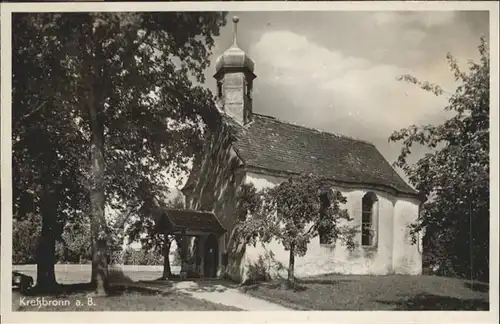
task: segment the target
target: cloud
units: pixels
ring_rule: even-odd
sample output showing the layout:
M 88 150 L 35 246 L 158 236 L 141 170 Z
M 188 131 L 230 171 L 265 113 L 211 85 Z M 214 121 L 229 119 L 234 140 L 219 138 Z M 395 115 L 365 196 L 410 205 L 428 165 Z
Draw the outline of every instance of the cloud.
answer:
M 372 17 L 378 25 L 411 25 L 415 24 L 423 28 L 429 28 L 452 24 L 457 15 L 456 12 L 450 11 L 422 12 L 400 12 L 395 11 L 391 12 L 376 12 Z
M 344 55 L 342 51 L 330 49 L 310 41 L 305 37 L 289 31 L 282 30 L 263 33 L 259 41 L 250 48 L 250 54 L 256 62 L 259 79 L 258 88 L 269 87 L 285 93 L 288 101 L 292 104 L 286 108 L 286 119 L 303 124 L 371 141 L 375 140 L 386 139 L 393 131 L 427 119 L 443 108 L 444 101 L 420 90 L 413 85 L 402 83 L 395 79 L 400 75 L 414 72 L 408 69 L 388 64 L 377 64 L 364 58 Z

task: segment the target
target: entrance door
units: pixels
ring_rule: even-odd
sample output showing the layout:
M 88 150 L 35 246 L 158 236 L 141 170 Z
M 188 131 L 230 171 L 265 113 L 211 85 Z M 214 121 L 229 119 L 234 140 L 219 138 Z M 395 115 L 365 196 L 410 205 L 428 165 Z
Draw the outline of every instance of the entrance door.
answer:
M 205 241 L 204 262 L 204 276 L 207 278 L 213 278 L 217 276 L 218 262 L 218 241 L 215 235 L 210 234 Z

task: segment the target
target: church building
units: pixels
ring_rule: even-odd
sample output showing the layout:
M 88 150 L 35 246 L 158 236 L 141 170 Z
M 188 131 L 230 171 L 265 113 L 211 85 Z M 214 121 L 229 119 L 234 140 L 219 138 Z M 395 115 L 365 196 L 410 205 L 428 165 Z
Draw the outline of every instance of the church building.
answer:
M 304 173 L 327 177 L 330 188 L 341 191 L 347 199 L 345 207 L 360 230 L 356 237 L 357 246 L 353 252 L 335 242 L 325 242 L 320 235 L 311 240 L 306 255 L 295 259 L 295 273 L 297 277 L 330 273 L 383 275 L 392 273 L 417 275 L 422 273 L 422 252 L 420 242 L 412 244 L 408 226 L 417 220 L 421 201 L 417 192 L 403 180 L 372 143 L 297 125 L 254 112 L 252 93 L 253 85 L 256 80 L 254 61 L 237 45 L 236 37 L 237 16 L 233 20 L 235 27 L 234 43 L 216 60 L 217 102 L 219 120 L 217 127 L 211 129 L 207 135 L 205 149 L 196 156 L 191 173 L 183 190 L 186 200 L 187 211 L 167 211 L 164 215 L 170 229 L 186 235 L 196 236 L 195 249 L 198 255 L 196 263 L 201 275 L 208 277 L 227 277 L 240 282 L 247 278 L 249 267 L 271 251 L 275 260 L 287 266 L 289 254 L 278 242 L 254 246 L 242 244 L 233 234 L 237 219 L 237 191 L 242 184 L 251 183 L 258 189 L 277 185 L 292 176 Z

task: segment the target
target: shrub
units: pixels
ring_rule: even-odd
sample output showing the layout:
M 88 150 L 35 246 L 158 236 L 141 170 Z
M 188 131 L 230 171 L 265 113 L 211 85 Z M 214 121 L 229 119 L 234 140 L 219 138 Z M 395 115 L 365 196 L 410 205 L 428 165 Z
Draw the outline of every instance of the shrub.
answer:
M 159 253 L 159 252 L 155 250 L 147 251 L 141 249 L 137 250 L 129 247 L 122 253 L 122 258 L 123 264 L 128 265 L 163 265 L 163 255 Z
M 268 251 L 266 250 L 265 254 L 261 254 L 256 262 L 248 264 L 246 284 L 253 284 L 270 280 L 278 278 L 281 278 L 280 273 L 286 270 L 285 266 L 280 262 L 276 260 L 272 251 Z
M 258 262 L 248 264 L 247 275 L 247 283 L 252 284 L 269 280 L 270 278 L 269 270 L 264 257 L 260 255 L 257 261 Z
M 13 219 L 12 238 L 12 260 L 14 264 L 36 263 L 36 252 L 38 244 L 38 238 L 41 232 L 41 219 L 39 215 L 29 214 L 25 220 L 19 220 Z

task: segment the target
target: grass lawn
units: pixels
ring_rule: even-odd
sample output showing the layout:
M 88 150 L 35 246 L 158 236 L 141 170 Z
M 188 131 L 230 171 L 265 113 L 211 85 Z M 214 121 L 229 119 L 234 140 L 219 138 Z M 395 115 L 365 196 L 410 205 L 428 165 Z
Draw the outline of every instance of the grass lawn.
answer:
M 90 265 L 68 264 L 70 265 L 56 265 L 55 272 L 57 282 L 63 284 L 73 284 L 85 282 L 89 282 L 91 278 L 91 269 Z M 125 276 L 131 280 L 135 281 L 144 280 L 152 280 L 162 276 L 162 270 L 152 271 L 151 270 L 147 271 L 136 270 L 132 268 L 132 269 L 121 271 L 122 277 Z M 36 281 L 36 265 L 24 265 L 18 266 L 14 265 L 13 269 L 30 276 Z M 110 270 L 114 270 L 115 266 L 110 266 Z
M 160 293 L 148 291 L 139 291 L 135 289 L 126 290 L 122 289 L 107 297 L 92 297 L 88 292 L 80 291 L 59 296 L 25 296 L 14 290 L 12 296 L 12 310 L 15 311 L 128 311 L 238 311 L 240 309 L 193 298 L 185 294 L 177 292 L 168 292 Z
M 489 310 L 488 284 L 476 283 L 472 288 L 468 281 L 458 279 L 433 276 L 406 276 L 400 275 L 378 276 L 365 276 L 325 275 L 298 280 L 296 289 L 288 289 L 278 282 L 263 283 L 241 288 L 244 292 L 255 297 L 267 300 L 297 310 L 454 310 Z
M 145 290 L 144 285 L 138 285 L 137 282 L 141 280 L 147 281 L 155 279 L 161 276 L 161 271 L 122 271 L 110 266 L 110 280 L 112 284 L 112 295 L 105 297 L 91 297 L 92 291 L 85 282 L 90 282 L 90 269 L 81 269 L 77 266 L 71 266 L 68 271 L 56 270 L 56 278 L 61 287 L 61 291 L 58 296 L 37 295 L 25 296 L 16 290 L 12 290 L 12 311 L 19 311 L 224 311 L 237 311 L 241 309 L 193 298 L 184 293 L 166 288 L 157 291 L 151 290 L 153 285 L 146 285 L 150 288 Z M 32 269 L 23 269 L 22 273 L 32 276 L 36 279 L 36 267 Z

